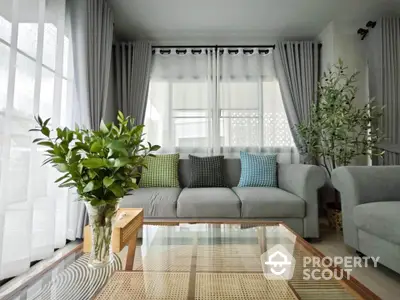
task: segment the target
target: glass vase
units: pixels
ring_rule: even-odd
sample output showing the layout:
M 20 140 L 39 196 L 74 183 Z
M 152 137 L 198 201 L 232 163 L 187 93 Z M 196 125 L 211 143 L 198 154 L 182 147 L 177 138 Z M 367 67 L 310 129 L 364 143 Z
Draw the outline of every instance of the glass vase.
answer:
M 88 265 L 93 268 L 101 268 L 106 266 L 111 263 L 113 259 L 112 252 L 112 237 L 115 223 L 116 215 L 120 203 L 100 205 L 98 206 L 93 206 L 88 202 L 85 203 L 89 217 L 89 224 L 91 228 L 92 244 Z

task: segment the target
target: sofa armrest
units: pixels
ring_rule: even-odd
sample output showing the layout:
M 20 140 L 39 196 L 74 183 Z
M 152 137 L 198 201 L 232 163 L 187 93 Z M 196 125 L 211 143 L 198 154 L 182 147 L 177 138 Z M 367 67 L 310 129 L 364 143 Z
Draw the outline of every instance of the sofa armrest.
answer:
M 346 203 L 355 206 L 359 204 L 383 201 L 400 201 L 400 166 L 348 166 L 346 167 L 339 167 L 332 172 L 332 182 L 334 187 L 344 196 L 346 196 Z
M 346 167 L 339 167 L 332 172 L 332 185 L 340 192 L 341 198 L 342 216 L 343 224 L 344 240 L 346 244 L 358 250 L 358 239 L 357 228 L 354 223 L 353 218 L 353 211 L 354 207 L 360 204 L 383 201 L 400 201 L 400 166 L 348 166 Z
M 298 196 L 306 202 L 306 215 L 304 219 L 304 237 L 319 237 L 318 202 L 318 189 L 323 186 L 326 181 L 325 171 L 320 167 L 314 165 L 294 164 L 279 164 L 278 169 L 278 184 L 280 188 Z

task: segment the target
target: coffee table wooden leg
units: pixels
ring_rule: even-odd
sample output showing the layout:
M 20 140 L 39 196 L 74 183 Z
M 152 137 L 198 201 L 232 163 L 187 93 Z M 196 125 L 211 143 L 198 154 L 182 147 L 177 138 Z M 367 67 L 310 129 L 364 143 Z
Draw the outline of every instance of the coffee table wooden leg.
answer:
M 132 236 L 132 238 L 129 243 L 128 246 L 128 251 L 126 261 L 125 271 L 131 271 L 133 267 L 133 263 L 135 254 L 136 246 L 137 234 L 137 230 Z

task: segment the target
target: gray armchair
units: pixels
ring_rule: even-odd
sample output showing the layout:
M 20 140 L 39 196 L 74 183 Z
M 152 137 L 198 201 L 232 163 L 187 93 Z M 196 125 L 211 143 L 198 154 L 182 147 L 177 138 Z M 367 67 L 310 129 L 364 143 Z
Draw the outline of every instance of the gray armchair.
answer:
M 340 192 L 342 209 L 344 242 L 351 247 L 367 255 L 380 257 L 380 263 L 400 273 L 400 166 L 389 166 L 355 167 L 342 167 L 335 169 L 332 173 L 332 182 L 335 188 Z

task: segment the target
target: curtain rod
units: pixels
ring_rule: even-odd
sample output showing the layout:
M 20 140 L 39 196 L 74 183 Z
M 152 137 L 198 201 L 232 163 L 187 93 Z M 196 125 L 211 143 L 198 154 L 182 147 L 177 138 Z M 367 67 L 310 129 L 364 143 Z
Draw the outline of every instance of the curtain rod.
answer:
M 175 45 L 169 46 L 152 46 L 152 48 L 164 49 L 171 48 L 219 48 L 270 48 L 275 49 L 275 45 L 273 44 L 271 45 L 198 45 L 188 46 L 184 45 L 174 46 Z M 318 48 L 322 48 L 322 43 L 318 43 Z
M 186 46 L 152 46 L 152 48 L 157 48 L 161 49 L 170 48 L 270 48 L 275 49 L 275 45 L 198 45 L 188 46 L 184 45 Z

